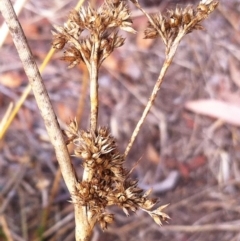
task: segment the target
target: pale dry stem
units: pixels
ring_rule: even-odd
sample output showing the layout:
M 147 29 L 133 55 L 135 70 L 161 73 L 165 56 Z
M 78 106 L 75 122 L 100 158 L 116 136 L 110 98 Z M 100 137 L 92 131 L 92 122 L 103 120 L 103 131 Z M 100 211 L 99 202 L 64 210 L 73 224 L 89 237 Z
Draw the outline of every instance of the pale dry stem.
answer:
M 86 206 L 82 206 L 78 204 L 79 205 L 74 205 L 75 215 L 75 222 L 76 226 L 75 231 L 75 237 L 76 241 L 90 241 L 91 239 L 92 233 L 96 222 L 95 218 L 91 216 L 91 212 L 88 211 Z
M 97 129 L 98 111 L 98 53 L 100 45 L 100 41 L 98 39 L 94 44 L 92 50 L 91 58 L 90 63 L 91 67 L 90 76 L 90 100 L 91 106 L 90 125 L 90 130 L 95 133 Z
M 196 10 L 190 7 L 188 7 L 183 10 L 177 7 L 175 11 L 169 11 L 169 17 L 163 16 L 161 14 L 152 18 L 142 9 L 137 0 L 131 0 L 135 5 L 138 8 L 146 15 L 149 21 L 150 25 L 145 33 L 145 38 L 156 38 L 158 33 L 162 39 L 165 44 L 165 53 L 166 57 L 158 78 L 157 82 L 156 82 L 151 95 L 142 115 L 137 124 L 133 132 L 124 154 L 125 158 L 128 154 L 134 142 L 149 111 L 153 104 L 158 92 L 160 88 L 167 70 L 171 63 L 176 52 L 178 46 L 180 42 L 184 35 L 198 29 L 203 29 L 200 23 L 217 7 L 219 1 L 214 1 L 210 0 L 208 3 L 201 1 L 200 2 Z
M 5 20 L 10 30 L 12 37 L 20 58 L 23 64 L 24 69 L 31 85 L 35 98 L 39 108 L 51 141 L 54 147 L 57 159 L 59 163 L 64 180 L 71 195 L 75 192 L 75 185 L 77 181 L 76 176 L 68 152 L 63 136 L 53 109 L 48 95 L 44 85 L 40 74 L 29 47 L 27 41 L 20 24 L 14 11 L 11 2 L 8 0 L 3 0 L 0 5 L 0 9 Z M 75 206 L 75 216 L 79 223 L 84 222 L 83 220 L 88 220 L 84 211 L 82 207 L 81 210 L 76 203 Z M 76 235 L 83 232 L 88 238 L 90 231 L 87 224 L 83 227 L 82 223 L 79 231 L 77 225 L 76 230 Z M 83 237 L 76 236 L 76 241 L 85 240 L 81 238 Z
M 126 158 L 128 154 L 131 149 L 134 142 L 151 108 L 156 98 L 157 94 L 160 89 L 165 75 L 171 63 L 176 52 L 178 46 L 182 38 L 185 34 L 183 30 L 176 38 L 171 47 L 169 51 L 166 55 L 166 57 L 160 72 L 158 79 L 155 84 L 152 92 L 149 99 L 147 104 L 143 112 L 141 117 L 138 122 L 134 130 L 127 146 L 124 154 L 125 158 Z

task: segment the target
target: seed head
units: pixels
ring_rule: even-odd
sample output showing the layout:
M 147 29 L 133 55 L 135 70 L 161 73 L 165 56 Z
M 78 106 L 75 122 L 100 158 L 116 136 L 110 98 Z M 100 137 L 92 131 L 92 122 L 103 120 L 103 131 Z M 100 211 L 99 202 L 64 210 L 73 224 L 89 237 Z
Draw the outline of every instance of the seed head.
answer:
M 168 14 L 163 15 L 160 13 L 152 16 L 152 20 L 145 31 L 145 38 L 155 38 L 160 35 L 168 50 L 171 46 L 171 45 L 178 36 L 183 36 L 188 33 L 192 32 L 194 30 L 199 30 L 203 29 L 201 23 L 204 19 L 208 17 L 211 12 L 214 11 L 218 4 L 218 1 L 208 0 L 204 0 L 206 1 L 201 1 L 198 5 L 196 9 L 192 6 L 188 6 L 185 8 L 181 8 L 177 7 L 175 10 L 171 10 L 166 13 Z
M 58 49 L 63 49 L 66 43 L 67 43 L 67 39 L 66 36 L 60 33 L 55 33 L 57 32 L 52 31 L 53 36 L 54 36 L 52 44 L 53 46 L 53 48 Z
M 112 53 L 114 49 L 123 45 L 124 39 L 118 35 L 118 29 L 133 33 L 137 33 L 132 27 L 132 22 L 127 4 L 122 0 L 106 0 L 99 9 L 93 9 L 90 5 L 87 7 L 83 6 L 79 11 L 72 10 L 69 15 L 68 20 L 64 25 L 64 27 L 59 27 L 55 26 L 57 33 L 53 32 L 53 46 L 58 49 L 62 49 L 68 43 L 71 47 L 65 53 L 64 57 L 61 59 L 70 62 L 69 68 L 73 67 L 82 61 L 86 64 L 90 63 L 92 52 L 97 51 L 98 53 L 97 65 L 100 66 L 103 61 Z M 75 51 L 77 56 L 72 56 L 72 46 L 79 51 Z M 83 31 L 87 29 L 87 35 L 82 36 Z M 99 43 L 98 46 L 94 44 Z M 92 50 L 94 45 L 94 51 Z
M 139 209 L 145 210 L 157 220 L 157 213 L 152 214 L 150 210 L 157 203 L 157 199 L 150 199 L 148 196 L 150 192 L 144 194 L 142 189 L 138 187 L 138 181 L 130 178 L 130 171 L 124 168 L 124 156 L 119 153 L 114 139 L 110 134 L 107 128 L 101 126 L 96 133 L 81 130 L 76 132 L 76 124 L 73 120 L 69 125 L 70 130 L 66 131 L 70 137 L 74 137 L 72 141 L 75 145 L 75 155 L 83 159 L 83 166 L 91 176 L 87 181 L 78 182 L 76 185 L 76 191 L 72 198 L 74 202 L 86 207 L 94 213 L 94 215 L 97 215 L 97 219 L 102 229 L 105 230 L 108 224 L 112 223 L 113 219 L 113 214 L 106 214 L 106 208 L 109 206 L 116 205 L 120 207 L 126 215 L 130 215 L 131 212 L 135 212 Z
M 59 59 L 66 61 L 67 62 L 69 62 L 69 64 L 68 68 L 71 68 L 75 66 L 76 65 L 77 65 L 83 60 L 81 54 L 79 50 L 73 46 L 71 46 L 66 50 L 64 52 L 64 56 Z

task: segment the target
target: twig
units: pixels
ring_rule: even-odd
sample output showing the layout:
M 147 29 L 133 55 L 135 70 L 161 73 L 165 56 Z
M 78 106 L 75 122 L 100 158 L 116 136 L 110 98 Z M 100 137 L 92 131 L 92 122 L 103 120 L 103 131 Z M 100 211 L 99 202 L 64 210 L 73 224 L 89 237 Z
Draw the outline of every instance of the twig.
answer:
M 50 196 L 49 201 L 47 207 L 44 208 L 42 212 L 41 221 L 41 229 L 44 230 L 45 230 L 46 226 L 47 226 L 47 222 L 51 208 L 52 205 L 55 197 L 59 189 L 59 184 L 61 180 L 61 171 L 59 167 L 58 166 L 57 173 L 56 171 L 55 176 L 53 184 L 50 192 Z M 41 239 L 44 237 L 40 236 L 40 240 Z M 42 235 L 42 233 L 39 234 Z
M 25 198 L 26 198 L 21 189 L 21 188 L 20 186 L 17 190 L 19 198 L 20 215 L 21 221 L 21 228 L 22 234 L 25 240 L 28 240 L 28 224 L 27 220 L 26 209 L 24 208 L 25 204 Z
M 43 237 L 44 238 L 46 238 L 53 234 L 55 232 L 63 226 L 72 221 L 74 217 L 74 216 L 72 212 L 70 213 L 63 218 L 58 222 L 50 227 L 49 229 L 44 232 Z M 36 239 L 35 241 L 37 241 Z
M 16 190 L 20 184 L 23 178 L 26 171 L 26 167 L 24 165 L 20 167 L 20 169 L 14 177 L 8 184 L 8 188 L 3 190 L 3 191 L 0 196 L 0 213 L 3 213 L 6 209 L 10 202 L 13 197 L 14 197 Z M 6 196 L 4 200 L 3 201 L 2 195 L 4 195 Z M 11 190 L 10 188 L 11 186 Z

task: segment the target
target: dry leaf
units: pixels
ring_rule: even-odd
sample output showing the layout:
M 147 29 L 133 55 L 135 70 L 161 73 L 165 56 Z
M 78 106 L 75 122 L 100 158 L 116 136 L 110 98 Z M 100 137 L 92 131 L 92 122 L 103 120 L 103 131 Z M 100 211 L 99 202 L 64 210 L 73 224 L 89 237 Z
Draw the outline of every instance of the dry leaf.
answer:
M 223 120 L 223 121 L 233 125 L 240 126 L 240 104 L 239 106 L 218 100 L 211 99 L 213 100 L 204 100 L 190 101 L 185 104 L 185 106 L 187 109 L 199 114 L 206 115 L 215 118 Z
M 19 87 L 22 83 L 23 78 L 22 77 L 21 75 L 15 72 L 11 73 L 8 73 L 2 74 L 0 80 L 0 84 L 4 85 L 5 86 L 10 88 L 14 88 Z

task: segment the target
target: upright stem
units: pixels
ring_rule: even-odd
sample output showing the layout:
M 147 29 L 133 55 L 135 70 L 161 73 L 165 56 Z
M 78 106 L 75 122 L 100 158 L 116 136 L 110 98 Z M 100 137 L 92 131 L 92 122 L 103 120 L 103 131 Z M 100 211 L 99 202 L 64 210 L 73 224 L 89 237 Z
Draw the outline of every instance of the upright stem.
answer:
M 91 107 L 90 126 L 90 130 L 95 133 L 97 129 L 98 111 L 98 53 L 100 45 L 100 41 L 98 39 L 95 35 L 95 40 L 92 47 L 91 58 L 89 62 L 90 64 L 90 101 Z M 93 229 L 96 222 L 96 214 L 94 217 L 91 211 L 86 208 L 88 207 L 75 204 L 74 206 L 75 212 L 75 217 L 76 229 L 75 233 L 76 241 L 90 241 Z M 83 172 L 82 181 L 91 181 L 93 174 L 94 174 L 92 168 L 85 167 Z
M 143 112 L 141 117 L 138 122 L 134 130 L 127 146 L 124 154 L 125 158 L 126 158 L 138 134 L 144 121 L 150 110 L 156 98 L 157 94 L 160 89 L 164 77 L 172 61 L 175 54 L 180 41 L 184 34 L 185 33 L 180 33 L 176 38 L 171 47 L 168 53 L 166 49 L 166 57 L 160 72 L 157 82 L 156 82 L 150 97 L 146 106 Z
M 96 220 L 92 217 L 87 217 L 89 216 L 85 206 L 81 206 L 81 205 L 76 204 L 74 205 L 75 219 L 75 226 L 76 224 L 75 233 L 75 237 L 76 241 L 90 241 L 91 239 L 92 233 Z
M 91 66 L 90 71 L 90 99 L 91 107 L 90 126 L 90 130 L 94 132 L 96 132 L 97 128 L 98 112 L 98 53 L 100 45 L 100 41 L 97 40 L 94 44 L 92 48 L 92 53 L 90 63 Z

